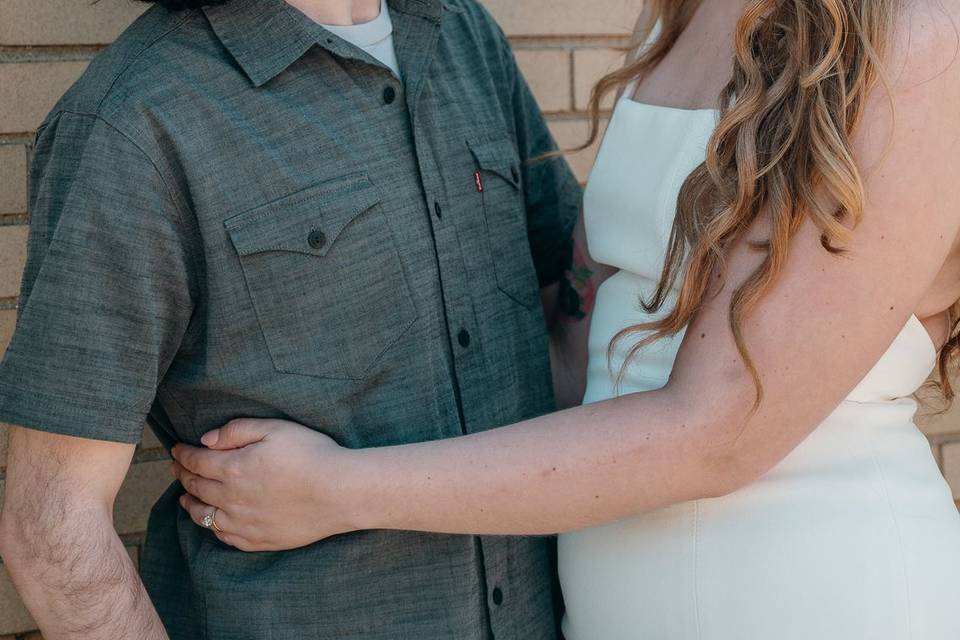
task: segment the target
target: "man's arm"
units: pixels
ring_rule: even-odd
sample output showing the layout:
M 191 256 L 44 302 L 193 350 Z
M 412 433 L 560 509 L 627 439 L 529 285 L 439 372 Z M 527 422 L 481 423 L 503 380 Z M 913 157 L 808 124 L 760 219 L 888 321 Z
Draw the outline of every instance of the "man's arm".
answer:
M 192 316 L 198 270 L 191 257 L 198 254 L 191 218 L 181 212 L 181 191 L 161 175 L 148 150 L 160 157 L 148 140 L 132 138 L 98 115 L 63 111 L 49 116 L 36 139 L 31 167 L 31 228 L 16 329 L 0 365 L 0 422 L 28 427 L 11 429 L 5 505 L 0 518 L 0 549 L 16 584 L 48 639 L 152 640 L 165 637 L 142 584 L 113 529 L 112 506 L 159 385 L 179 349 Z
M 113 527 L 112 506 L 131 461 L 135 445 L 83 439 L 11 427 L 3 510 L 0 514 L 0 553 L 19 592 L 47 640 L 162 640 L 168 638 L 135 568 Z
M 550 334 L 551 362 L 556 400 L 558 409 L 574 407 L 582 402 L 586 384 L 586 371 L 588 363 L 588 336 L 597 290 L 604 281 L 616 272 L 615 268 L 597 262 L 589 255 L 582 213 L 574 230 L 572 263 L 559 282 L 542 290 L 541 294 Z

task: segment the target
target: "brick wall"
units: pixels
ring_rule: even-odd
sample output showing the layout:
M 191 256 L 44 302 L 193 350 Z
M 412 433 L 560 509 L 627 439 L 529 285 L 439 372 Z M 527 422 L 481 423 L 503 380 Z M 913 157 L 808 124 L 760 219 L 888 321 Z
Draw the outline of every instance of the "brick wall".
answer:
M 112 40 L 144 7 L 126 0 L 101 0 L 96 4 L 71 0 L 2 0 L 0 7 L 0 357 L 12 333 L 27 230 L 26 173 L 33 130 L 62 92 L 76 79 L 96 52 Z M 584 110 L 592 83 L 605 71 L 614 68 L 621 56 L 615 49 L 625 44 L 641 0 L 486 0 L 514 43 L 518 58 L 562 146 L 579 144 L 587 130 Z M 146 433 L 116 506 L 116 526 L 133 558 L 137 558 L 150 505 L 168 483 L 164 454 L 155 438 Z M 923 419 L 923 427 L 958 496 L 960 492 L 960 403 L 950 414 Z M 35 640 L 39 638 L 0 564 L 0 640 Z M 570 158 L 579 176 L 585 180 L 592 160 L 593 149 Z M 6 460 L 5 432 L 0 429 L 0 461 Z M 0 493 L 3 485 L 3 466 L 0 462 Z

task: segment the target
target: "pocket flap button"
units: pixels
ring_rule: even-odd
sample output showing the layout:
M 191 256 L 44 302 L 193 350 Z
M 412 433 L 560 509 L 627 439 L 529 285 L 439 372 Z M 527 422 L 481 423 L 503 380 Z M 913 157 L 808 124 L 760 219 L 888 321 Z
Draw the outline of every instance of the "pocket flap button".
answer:
M 315 228 L 310 231 L 308 238 L 308 243 L 311 248 L 315 250 L 321 249 L 326 243 L 326 235 L 320 230 Z

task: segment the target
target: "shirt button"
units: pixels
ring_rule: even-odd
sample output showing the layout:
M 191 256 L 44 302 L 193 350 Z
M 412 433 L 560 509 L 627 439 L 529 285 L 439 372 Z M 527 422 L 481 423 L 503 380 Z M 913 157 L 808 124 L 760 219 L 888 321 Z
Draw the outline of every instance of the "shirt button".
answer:
M 442 209 L 438 201 L 435 201 L 434 206 L 434 210 L 435 214 L 438 219 L 442 219 Z
M 383 91 L 383 100 L 385 104 L 390 105 L 395 101 L 397 92 L 395 88 L 391 86 L 387 86 Z
M 458 335 L 458 342 L 462 348 L 466 348 L 470 345 L 471 341 L 471 336 L 469 332 L 465 329 L 461 329 Z
M 503 602 L 503 594 L 501 589 L 498 587 L 493 590 L 492 594 L 492 598 L 495 605 L 500 606 Z
M 309 234 L 307 240 L 310 247 L 317 250 L 323 247 L 326 242 L 326 236 L 320 229 L 312 229 Z

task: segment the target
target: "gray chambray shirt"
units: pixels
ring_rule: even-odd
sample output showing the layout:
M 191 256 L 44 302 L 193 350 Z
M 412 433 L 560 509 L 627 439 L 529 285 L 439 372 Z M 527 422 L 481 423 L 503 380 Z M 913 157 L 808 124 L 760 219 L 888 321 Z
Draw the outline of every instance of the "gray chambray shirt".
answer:
M 403 85 L 384 66 L 279 0 L 233 0 L 221 6 L 175 13 L 154 6 L 93 62 L 39 129 L 32 165 L 31 233 L 17 329 L 0 369 L 0 420 L 56 433 L 130 443 L 138 441 L 145 418 L 168 447 L 177 441 L 197 445 L 202 434 L 238 416 L 288 418 L 331 435 L 347 447 L 371 447 L 451 437 L 511 423 L 553 410 L 548 351 L 538 288 L 558 279 L 566 263 L 581 193 L 563 160 L 531 162 L 554 144 L 500 29 L 474 0 L 389 0 Z M 173 640 L 434 639 L 554 639 L 550 553 L 543 539 L 434 535 L 370 530 L 336 537 L 292 552 L 246 554 L 223 545 L 177 506 L 182 488 L 174 483 L 153 508 L 141 563 L 143 579 Z

